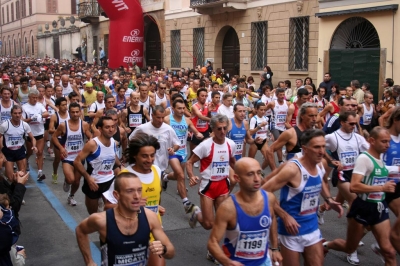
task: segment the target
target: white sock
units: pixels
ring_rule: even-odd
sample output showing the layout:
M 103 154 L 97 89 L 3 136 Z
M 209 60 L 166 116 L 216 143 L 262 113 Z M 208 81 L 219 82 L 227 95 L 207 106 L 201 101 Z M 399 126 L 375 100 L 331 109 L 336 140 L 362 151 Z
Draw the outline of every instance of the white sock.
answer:
M 38 170 L 38 174 L 41 174 L 42 172 L 42 170 Z
M 184 204 L 189 201 L 187 197 L 186 197 L 182 199 L 182 203 Z

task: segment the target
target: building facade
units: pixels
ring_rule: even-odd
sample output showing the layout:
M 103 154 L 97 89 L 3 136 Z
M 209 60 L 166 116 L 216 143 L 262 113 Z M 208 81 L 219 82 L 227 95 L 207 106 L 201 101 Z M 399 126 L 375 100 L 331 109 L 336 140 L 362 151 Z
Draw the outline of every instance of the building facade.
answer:
M 398 76 L 400 72 L 400 63 L 396 59 L 400 54 L 400 48 L 396 45 L 400 37 L 400 29 L 398 26 L 400 22 L 400 16 L 397 11 L 400 0 L 386 1 L 362 0 L 319 0 L 319 10 L 316 15 L 319 19 L 318 64 L 318 78 L 320 82 L 325 72 L 330 72 L 333 80 L 342 86 L 348 86 L 350 81 L 356 79 L 362 83 L 366 82 L 370 84 L 376 102 L 380 99 L 383 92 L 382 84 L 386 78 L 393 78 L 395 83 L 399 84 Z
M 38 39 L 37 41 L 38 29 L 47 25 L 51 25 L 54 21 L 58 22 L 62 18 L 67 18 L 77 13 L 77 0 L 0 0 L 0 29 L 1 49 L 1 55 L 38 57 Z

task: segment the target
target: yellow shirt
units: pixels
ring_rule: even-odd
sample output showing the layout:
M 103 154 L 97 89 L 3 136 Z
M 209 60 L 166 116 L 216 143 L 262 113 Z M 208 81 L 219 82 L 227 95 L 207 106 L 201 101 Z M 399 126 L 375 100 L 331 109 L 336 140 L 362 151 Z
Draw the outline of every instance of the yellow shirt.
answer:
M 97 95 L 97 91 L 93 90 L 90 94 L 86 91 L 83 93 L 84 99 L 85 97 L 85 102 L 86 106 L 89 106 L 93 104 L 96 100 Z M 84 116 L 88 116 L 88 109 L 90 108 L 84 108 Z
M 187 98 L 188 103 L 189 107 L 190 112 L 193 104 L 194 105 L 197 101 L 197 92 L 194 92 L 192 88 L 189 88 L 189 93 L 187 97 Z

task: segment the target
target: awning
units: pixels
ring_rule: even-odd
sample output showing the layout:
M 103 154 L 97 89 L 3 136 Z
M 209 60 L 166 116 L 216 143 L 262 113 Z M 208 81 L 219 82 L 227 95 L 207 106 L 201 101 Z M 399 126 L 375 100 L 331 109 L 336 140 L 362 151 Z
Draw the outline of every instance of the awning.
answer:
M 334 11 L 330 12 L 326 12 L 316 13 L 315 16 L 321 18 L 321 17 L 334 16 L 362 13 L 369 12 L 385 11 L 392 10 L 398 10 L 398 4 L 394 4 L 392 5 L 378 6 L 374 7 L 362 8 L 346 10 Z

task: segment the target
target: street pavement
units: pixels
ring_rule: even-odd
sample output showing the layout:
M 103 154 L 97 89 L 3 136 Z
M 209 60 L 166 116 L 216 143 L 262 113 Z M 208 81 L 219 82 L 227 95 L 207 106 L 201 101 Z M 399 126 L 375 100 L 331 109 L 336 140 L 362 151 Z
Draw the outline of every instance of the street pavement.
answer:
M 24 198 L 26 203 L 20 211 L 20 217 L 22 224 L 22 233 L 17 244 L 25 246 L 27 256 L 26 265 L 39 266 L 72 266 L 85 265 L 75 238 L 74 230 L 78 223 L 88 216 L 84 202 L 84 196 L 80 188 L 75 197 L 78 203 L 77 207 L 72 207 L 67 204 L 67 198 L 68 194 L 63 191 L 62 187 L 64 179 L 60 165 L 58 172 L 58 184 L 52 184 L 51 180 L 52 166 L 52 160 L 46 153 L 44 172 L 47 178 L 41 183 L 36 181 L 37 173 L 37 168 L 34 162 L 34 158 L 30 158 L 31 176 L 27 184 L 27 190 Z M 208 237 L 210 232 L 198 225 L 195 229 L 191 229 L 188 223 L 188 215 L 185 215 L 181 200 L 177 193 L 175 181 L 170 181 L 167 190 L 162 193 L 162 204 L 166 209 L 166 213 L 163 217 L 163 226 L 166 233 L 174 245 L 176 252 L 174 259 L 167 261 L 167 265 L 182 266 L 192 265 L 197 266 L 215 265 L 206 259 Z M 339 237 L 346 238 L 346 218 L 337 219 L 337 213 L 330 211 L 325 214 L 325 224 L 320 227 L 324 238 L 328 240 Z M 372 233 L 368 233 L 363 240 L 366 245 L 358 249 L 360 265 L 367 266 L 383 265 L 379 257 L 372 252 L 370 245 L 375 242 Z M 325 265 L 329 266 L 348 265 L 345 253 L 330 251 L 325 258 Z M 95 233 L 90 236 L 92 255 L 100 266 L 99 234 Z M 194 203 L 199 205 L 199 197 L 197 193 L 197 187 L 189 188 L 188 197 Z M 255 158 L 261 162 L 261 156 L 259 152 Z M 331 188 L 332 195 L 336 195 L 336 189 Z M 394 216 L 391 212 L 391 221 L 394 222 Z M 194 171 L 198 174 L 198 168 Z M 276 193 L 277 198 L 280 193 Z M 268 174 L 269 170 L 264 171 Z

